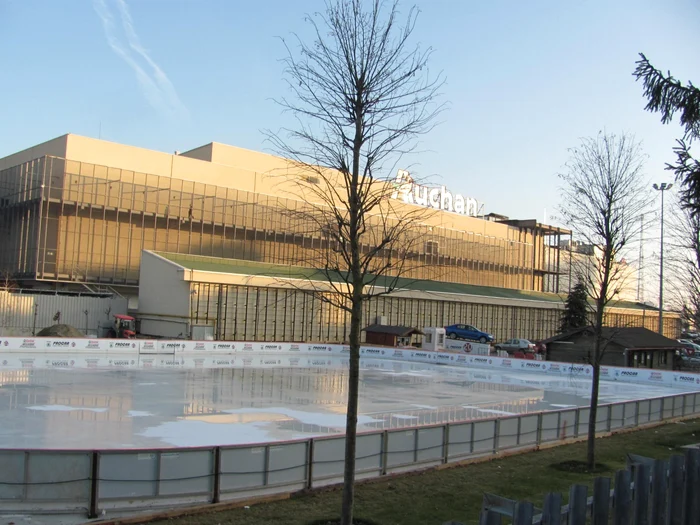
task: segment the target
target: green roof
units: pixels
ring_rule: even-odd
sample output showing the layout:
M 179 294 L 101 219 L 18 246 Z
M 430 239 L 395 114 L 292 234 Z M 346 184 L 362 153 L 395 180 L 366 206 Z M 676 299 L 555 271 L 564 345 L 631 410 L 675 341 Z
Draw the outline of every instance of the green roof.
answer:
M 320 270 L 298 266 L 282 265 L 235 259 L 228 259 L 196 255 L 192 255 L 162 252 L 153 252 L 158 255 L 182 267 L 196 271 L 236 274 L 267 277 L 320 281 L 328 281 L 325 273 Z M 559 294 L 448 282 L 405 278 L 399 278 L 394 287 L 398 289 L 420 291 L 428 293 L 434 292 L 508 299 L 538 301 L 554 303 L 561 303 L 566 299 L 566 294 Z M 645 306 L 638 303 L 627 301 L 619 301 L 610 306 L 619 308 L 646 309 L 653 310 L 653 307 Z M 382 277 L 377 280 L 376 286 L 383 287 L 392 278 Z M 333 280 L 337 282 L 343 282 L 340 273 Z

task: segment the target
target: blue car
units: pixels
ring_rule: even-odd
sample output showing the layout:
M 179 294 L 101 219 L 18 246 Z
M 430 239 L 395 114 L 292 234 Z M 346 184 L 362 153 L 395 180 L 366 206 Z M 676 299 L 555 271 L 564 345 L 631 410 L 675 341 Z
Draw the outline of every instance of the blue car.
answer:
M 470 325 L 460 324 L 456 324 L 445 327 L 447 338 L 454 339 L 463 339 L 477 341 L 481 343 L 490 343 L 494 341 L 493 335 L 482 331 Z

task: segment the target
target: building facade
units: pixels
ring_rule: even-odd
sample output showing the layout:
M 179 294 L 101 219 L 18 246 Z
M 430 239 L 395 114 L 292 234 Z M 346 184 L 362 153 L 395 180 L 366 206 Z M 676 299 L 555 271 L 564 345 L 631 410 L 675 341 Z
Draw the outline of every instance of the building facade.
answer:
M 0 256 L 0 270 L 23 287 L 68 290 L 113 291 L 129 298 L 132 309 L 144 310 L 137 303 L 142 252 L 151 251 L 286 266 L 303 266 L 310 253 L 324 241 L 324 233 L 311 230 L 291 220 L 288 212 L 303 204 L 297 197 L 298 185 L 290 182 L 290 162 L 273 156 L 215 143 L 179 154 L 169 154 L 69 134 L 0 159 L 0 236 L 4 241 Z M 561 257 L 559 247 L 570 232 L 530 220 L 488 219 L 440 210 L 414 226 L 421 241 L 404 276 L 420 282 L 481 287 L 489 291 L 471 291 L 470 304 L 484 304 L 484 309 L 508 306 L 498 303 L 499 290 L 540 293 L 548 297 L 535 312 L 549 311 L 547 323 L 535 333 L 550 336 L 559 322 L 554 303 L 559 302 Z M 405 305 L 390 302 L 399 297 L 384 299 L 395 314 L 377 311 L 381 315 L 406 316 L 412 307 L 428 313 L 441 302 L 417 291 Z M 497 330 L 491 323 L 502 323 L 496 310 L 481 315 L 469 311 L 445 317 L 475 324 L 474 315 L 482 319 L 480 328 L 514 337 L 524 334 Z M 270 281 L 257 291 L 249 283 L 237 284 L 236 294 L 256 297 L 274 295 L 279 288 Z M 323 340 L 331 325 L 311 323 L 302 335 L 305 340 Z M 411 322 L 417 326 L 430 326 L 438 317 L 424 312 Z M 267 339 L 270 332 L 266 331 L 243 332 L 246 338 Z M 188 327 L 199 322 L 201 303 L 195 312 L 190 307 Z M 241 337 L 240 332 L 218 329 L 217 338 Z M 413 207 L 429 199 L 427 187 L 422 195 L 418 190 Z M 201 283 L 199 297 L 212 292 L 211 283 Z M 634 310 L 623 314 L 638 322 L 643 322 Z M 438 201 L 448 199 L 444 187 L 436 193 Z M 319 184 L 313 176 L 303 176 L 308 185 Z M 449 194 L 450 207 L 460 199 Z M 249 308 L 259 303 L 246 300 Z M 518 322 L 506 321 L 516 328 Z

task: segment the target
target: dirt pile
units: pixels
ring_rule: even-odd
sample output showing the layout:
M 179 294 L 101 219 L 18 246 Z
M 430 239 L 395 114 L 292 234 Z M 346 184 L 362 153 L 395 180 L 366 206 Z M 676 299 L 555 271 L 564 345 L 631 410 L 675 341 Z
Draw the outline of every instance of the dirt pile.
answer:
M 77 338 L 83 338 L 86 336 L 77 329 L 69 325 L 61 324 L 57 324 L 43 329 L 37 333 L 37 336 L 42 337 L 54 337 Z

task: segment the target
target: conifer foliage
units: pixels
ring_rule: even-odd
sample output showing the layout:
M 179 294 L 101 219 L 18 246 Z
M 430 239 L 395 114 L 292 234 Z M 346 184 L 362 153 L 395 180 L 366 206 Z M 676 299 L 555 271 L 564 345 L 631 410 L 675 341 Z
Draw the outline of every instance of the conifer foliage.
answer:
M 570 291 L 566 300 L 565 307 L 562 317 L 560 331 L 563 333 L 589 325 L 588 318 L 588 305 L 586 288 L 584 283 L 579 280 L 572 290 Z

